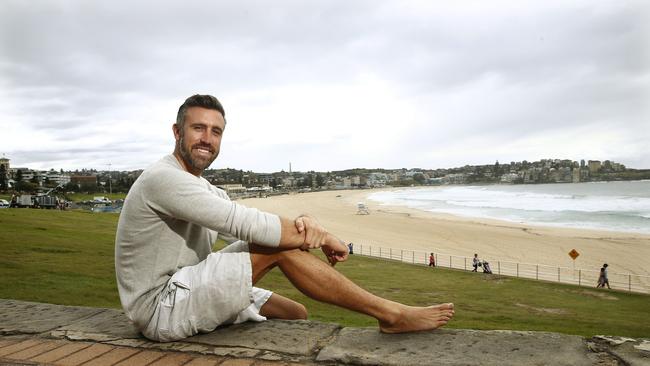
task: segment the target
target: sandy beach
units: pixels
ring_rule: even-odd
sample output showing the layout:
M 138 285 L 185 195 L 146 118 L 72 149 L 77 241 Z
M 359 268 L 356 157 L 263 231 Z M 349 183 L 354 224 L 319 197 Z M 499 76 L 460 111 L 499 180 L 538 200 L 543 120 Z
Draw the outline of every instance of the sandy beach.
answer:
M 476 253 L 485 259 L 568 267 L 574 266 L 568 253 L 575 248 L 580 254 L 575 263 L 575 268 L 598 270 L 606 261 L 610 266 L 610 273 L 628 273 L 650 277 L 648 262 L 650 255 L 650 235 L 604 231 L 523 225 L 504 221 L 468 218 L 430 213 L 404 207 L 386 206 L 367 199 L 368 195 L 378 190 L 348 190 L 301 193 L 263 198 L 241 199 L 241 204 L 292 218 L 304 213 L 316 217 L 324 227 L 344 241 L 358 244 L 435 252 L 469 257 Z M 370 215 L 357 215 L 357 202 L 364 202 L 370 210 Z

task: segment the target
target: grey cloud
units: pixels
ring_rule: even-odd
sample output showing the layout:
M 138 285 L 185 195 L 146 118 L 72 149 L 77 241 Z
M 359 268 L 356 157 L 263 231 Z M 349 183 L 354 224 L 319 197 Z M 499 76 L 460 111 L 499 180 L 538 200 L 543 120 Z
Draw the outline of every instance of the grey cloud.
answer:
M 135 108 L 143 119 L 148 104 L 164 100 L 179 100 L 194 92 L 212 92 L 224 95 L 285 87 L 352 85 L 363 75 L 371 75 L 387 83 L 398 97 L 410 101 L 417 110 L 414 130 L 404 134 L 402 144 L 417 152 L 430 152 L 437 142 L 467 138 L 475 134 L 493 140 L 495 144 L 560 128 L 590 128 L 606 121 L 617 121 L 621 134 L 648 136 L 647 128 L 649 77 L 647 7 L 643 1 L 601 2 L 496 3 L 485 8 L 485 13 L 453 5 L 363 1 L 199 2 L 93 2 L 59 1 L 40 2 L 6 1 L 0 14 L 0 88 L 5 99 L 0 105 L 31 126 L 51 132 L 53 141 L 75 141 L 90 133 L 113 132 L 112 122 L 130 119 Z M 87 162 L 100 160 L 94 149 L 117 159 L 122 152 L 147 151 L 148 146 L 136 145 L 145 137 L 122 130 L 117 142 L 85 151 L 29 153 L 34 160 L 88 156 Z M 376 155 L 391 165 L 408 158 L 388 149 Z M 336 164 L 371 165 L 372 159 L 356 152 L 357 163 L 341 157 Z M 314 146 L 299 146 L 307 157 L 322 161 L 323 153 Z M 268 159 L 283 158 L 283 148 L 276 146 Z M 147 140 L 150 146 L 165 144 L 151 137 Z M 497 80 L 490 89 L 481 82 Z

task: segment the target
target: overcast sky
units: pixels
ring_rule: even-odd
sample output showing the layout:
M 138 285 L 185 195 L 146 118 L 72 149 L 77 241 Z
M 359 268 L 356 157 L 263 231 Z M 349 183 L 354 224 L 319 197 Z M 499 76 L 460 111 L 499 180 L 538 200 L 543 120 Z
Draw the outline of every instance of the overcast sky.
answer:
M 265 172 L 293 169 L 324 171 L 352 168 L 439 168 L 549 158 L 613 160 L 634 168 L 650 168 L 650 18 L 650 2 L 644 1 L 320 1 L 114 1 L 0 0 L 0 155 L 11 159 L 11 165 L 39 169 L 75 169 L 86 168 L 128 170 L 144 168 L 173 150 L 172 124 L 179 106 L 189 94 L 214 94 L 224 105 L 228 122 L 220 155 L 211 168 L 233 168 Z

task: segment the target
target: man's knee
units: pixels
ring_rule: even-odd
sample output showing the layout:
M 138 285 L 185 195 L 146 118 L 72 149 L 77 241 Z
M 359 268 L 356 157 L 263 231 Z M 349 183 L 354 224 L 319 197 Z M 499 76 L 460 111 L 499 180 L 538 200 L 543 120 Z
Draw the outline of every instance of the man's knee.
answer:
M 303 304 L 299 303 L 295 303 L 295 309 L 293 309 L 293 313 L 294 317 L 293 318 L 297 320 L 306 320 L 308 317 L 308 313 L 306 308 Z
M 307 319 L 308 314 L 305 306 L 298 302 L 285 297 L 278 294 L 274 293 L 262 307 L 260 311 L 260 314 L 269 318 L 293 320 L 302 320 Z

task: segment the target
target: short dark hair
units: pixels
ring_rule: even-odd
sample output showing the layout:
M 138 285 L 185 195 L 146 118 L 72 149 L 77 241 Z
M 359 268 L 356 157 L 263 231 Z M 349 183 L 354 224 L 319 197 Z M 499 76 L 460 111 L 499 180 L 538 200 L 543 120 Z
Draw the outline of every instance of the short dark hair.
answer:
M 192 107 L 200 107 L 215 110 L 221 113 L 225 120 L 225 111 L 222 105 L 217 98 L 211 95 L 204 95 L 196 94 L 184 100 L 184 102 L 179 108 L 177 115 L 176 123 L 181 130 L 182 130 L 187 110 Z

